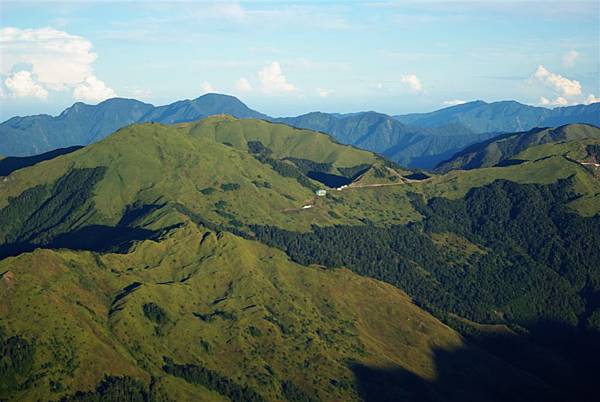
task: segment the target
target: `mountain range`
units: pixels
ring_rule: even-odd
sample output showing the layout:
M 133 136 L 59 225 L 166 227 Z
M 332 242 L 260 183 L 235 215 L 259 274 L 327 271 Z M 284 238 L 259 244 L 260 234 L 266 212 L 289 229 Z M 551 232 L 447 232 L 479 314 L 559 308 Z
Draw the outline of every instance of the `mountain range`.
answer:
M 428 113 L 419 113 L 393 116 L 399 121 L 405 124 L 423 127 L 443 127 L 449 124 L 458 124 L 475 133 L 498 132 L 514 132 L 527 130 L 537 127 L 555 127 L 571 123 L 586 123 L 598 126 L 600 122 L 600 103 L 562 107 L 551 109 L 526 105 L 513 101 L 504 101 L 489 103 L 482 101 L 473 101 Z
M 131 99 L 110 99 L 94 106 L 77 103 L 55 117 L 44 115 L 11 118 L 0 125 L 0 154 L 7 156 L 29 156 L 50 151 L 54 149 L 93 143 L 120 128 L 133 123 L 154 122 L 169 124 L 192 121 L 216 114 L 228 114 L 238 118 L 254 118 L 283 123 L 302 128 L 325 132 L 341 142 L 376 152 L 405 166 L 423 168 L 432 168 L 467 146 L 493 137 L 504 132 L 515 132 L 542 126 L 556 126 L 571 123 L 585 123 L 600 125 L 600 104 L 584 105 L 551 109 L 528 106 L 513 101 L 488 103 L 477 101 L 447 108 L 431 113 L 394 116 L 373 112 L 363 112 L 348 114 L 323 113 L 317 112 L 294 117 L 274 118 L 252 110 L 235 97 L 217 94 L 207 94 L 193 100 L 185 100 L 158 107 Z
M 588 401 L 596 390 L 600 358 L 600 166 L 600 128 L 580 124 L 516 135 L 524 139 L 502 149 L 506 158 L 520 163 L 486 163 L 471 169 L 427 174 L 405 169 L 371 152 L 341 144 L 328 135 L 264 120 L 217 115 L 191 122 L 164 125 L 152 122 L 130 124 L 92 144 L 34 158 L 4 158 L 0 163 L 7 173 L 0 182 L 0 400 L 121 401 L 421 401 Z

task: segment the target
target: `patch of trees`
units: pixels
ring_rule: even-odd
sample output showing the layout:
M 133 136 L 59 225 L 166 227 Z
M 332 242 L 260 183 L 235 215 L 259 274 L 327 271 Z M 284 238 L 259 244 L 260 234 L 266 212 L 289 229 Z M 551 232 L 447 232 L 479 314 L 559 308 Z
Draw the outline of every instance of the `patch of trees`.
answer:
M 247 146 L 250 153 L 255 154 L 260 154 L 266 156 L 272 154 L 272 150 L 269 148 L 263 145 L 261 141 L 249 141 L 248 143 L 247 141 Z
M 145 385 L 142 381 L 126 376 L 122 377 L 116 376 L 107 376 L 98 384 L 95 390 L 85 392 L 79 391 L 70 396 L 66 396 L 60 399 L 61 402 L 148 402 L 156 400 L 156 398 L 152 398 Z
M 209 187 L 199 190 L 201 194 L 208 196 L 216 192 L 216 189 L 215 189 L 211 187 Z
M 87 169 L 74 169 L 51 185 L 41 185 L 28 189 L 16 197 L 10 198 L 8 206 L 0 210 L 0 240 L 4 243 L 27 242 L 44 243 L 59 234 L 64 232 L 85 215 L 90 213 L 93 190 L 96 184 L 104 175 L 106 168 L 102 167 Z
M 235 320 L 236 318 L 235 314 L 226 311 L 220 310 L 215 310 L 214 312 L 208 313 L 193 313 L 194 316 L 205 322 L 209 322 L 216 318 L 221 318 L 225 320 Z
M 216 392 L 234 401 L 255 402 L 261 402 L 266 401 L 261 395 L 251 388 L 247 386 L 238 384 L 230 379 L 221 375 L 214 371 L 199 365 L 189 364 L 182 365 L 176 363 L 171 359 L 166 357 L 163 369 L 168 374 L 181 378 L 190 383 L 200 385 Z
M 240 185 L 237 183 L 224 183 L 220 185 L 222 191 L 233 191 L 238 190 L 240 189 Z
M 270 183 L 266 181 L 255 180 L 251 182 L 257 187 L 260 188 L 265 188 L 269 189 L 273 187 L 271 185 Z
M 600 145 L 598 144 L 591 144 L 587 145 L 586 150 L 589 156 L 593 158 L 594 158 L 597 163 L 600 163 Z
M 319 399 L 316 399 L 307 394 L 304 390 L 292 382 L 288 380 L 281 382 L 281 387 L 283 396 L 290 402 L 315 402 Z
M 34 350 L 33 346 L 24 339 L 19 336 L 12 336 L 5 339 L 0 331 L 0 399 L 10 395 L 10 391 L 18 390 L 25 385 L 33 367 Z
M 152 303 L 145 303 L 142 308 L 145 317 L 156 325 L 155 330 L 157 335 L 162 335 L 162 331 L 164 327 L 168 321 L 168 317 L 166 312 L 160 307 L 156 303 L 150 302 Z

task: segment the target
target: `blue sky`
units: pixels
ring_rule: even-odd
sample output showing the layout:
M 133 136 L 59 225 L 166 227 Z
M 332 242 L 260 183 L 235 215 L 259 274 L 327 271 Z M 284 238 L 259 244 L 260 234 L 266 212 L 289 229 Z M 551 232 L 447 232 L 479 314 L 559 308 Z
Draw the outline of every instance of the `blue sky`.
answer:
M 112 96 L 131 97 L 159 105 L 212 92 L 234 94 L 254 109 L 272 115 L 295 115 L 311 111 L 346 112 L 374 110 L 392 114 L 432 110 L 464 101 L 479 99 L 490 101 L 512 99 L 525 103 L 550 107 L 597 101 L 600 96 L 599 81 L 599 7 L 597 1 L 474 1 L 288 2 L 282 1 L 226 2 L 69 1 L 63 2 L 0 1 L 0 107 L 0 118 L 39 113 L 56 114 L 76 101 L 95 103 Z

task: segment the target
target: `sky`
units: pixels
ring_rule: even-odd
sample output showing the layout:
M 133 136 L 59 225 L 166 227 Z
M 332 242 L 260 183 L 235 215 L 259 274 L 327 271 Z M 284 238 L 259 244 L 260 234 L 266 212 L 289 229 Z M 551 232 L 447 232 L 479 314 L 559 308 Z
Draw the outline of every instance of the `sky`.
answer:
M 510 0 L 466 1 L 275 1 L 226 2 L 189 1 L 169 2 L 133 1 L 0 1 L 0 121 L 14 116 L 44 113 L 55 115 L 78 100 L 92 105 L 112 97 L 135 98 L 158 106 L 212 92 L 235 95 L 252 108 L 273 116 L 296 115 L 312 111 L 349 112 L 372 110 L 390 114 L 430 111 L 471 100 L 515 100 L 527 104 L 551 107 L 597 102 L 600 97 L 600 9 L 598 0 L 572 1 L 532 1 Z

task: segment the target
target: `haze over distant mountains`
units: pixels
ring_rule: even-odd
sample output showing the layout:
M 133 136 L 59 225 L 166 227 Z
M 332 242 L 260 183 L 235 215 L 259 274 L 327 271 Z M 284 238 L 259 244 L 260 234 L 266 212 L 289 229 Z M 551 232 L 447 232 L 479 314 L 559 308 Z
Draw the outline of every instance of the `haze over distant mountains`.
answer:
M 60 148 L 94 143 L 120 128 L 136 122 L 155 122 L 169 124 L 192 121 L 217 114 L 228 114 L 238 118 L 254 118 L 283 123 L 296 127 L 325 132 L 343 143 L 352 145 L 379 153 L 396 162 L 411 167 L 432 168 L 468 146 L 507 132 L 525 131 L 537 127 L 554 127 L 571 123 L 584 123 L 600 125 L 600 104 L 581 105 L 551 109 L 524 105 L 514 101 L 490 102 L 476 101 L 446 108 L 434 112 L 391 116 L 371 111 L 347 114 L 313 112 L 295 117 L 274 118 L 251 109 L 238 99 L 232 96 L 217 94 L 207 94 L 193 100 L 185 100 L 158 107 L 132 99 L 113 98 L 94 106 L 77 102 L 58 116 L 40 115 L 21 117 L 13 117 L 0 125 L 0 155 L 11 156 L 30 156 Z
M 572 123 L 585 123 L 598 125 L 600 121 L 600 104 L 578 105 L 551 109 L 526 105 L 513 101 L 504 101 L 489 103 L 479 100 L 427 113 L 418 113 L 393 116 L 398 120 L 405 124 L 423 127 L 442 127 L 451 124 L 459 124 L 476 133 L 494 132 L 512 132 L 528 130 L 534 127 L 554 127 Z

